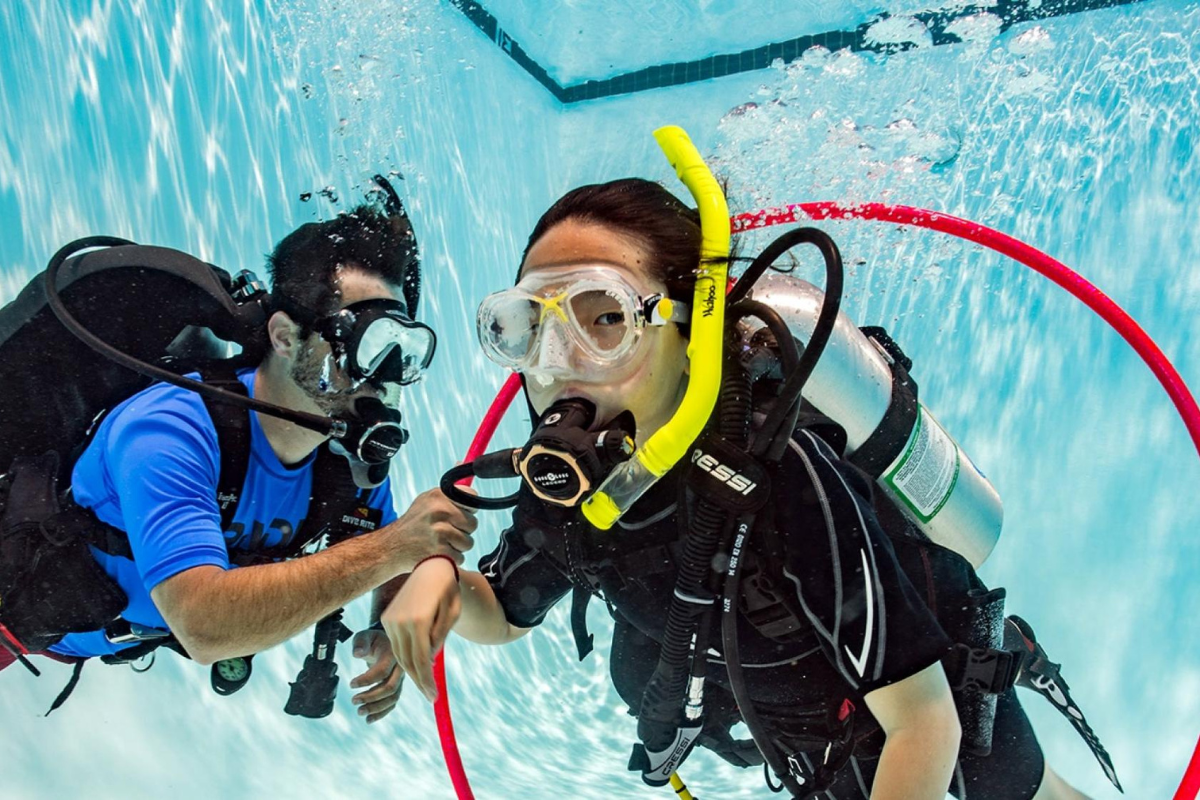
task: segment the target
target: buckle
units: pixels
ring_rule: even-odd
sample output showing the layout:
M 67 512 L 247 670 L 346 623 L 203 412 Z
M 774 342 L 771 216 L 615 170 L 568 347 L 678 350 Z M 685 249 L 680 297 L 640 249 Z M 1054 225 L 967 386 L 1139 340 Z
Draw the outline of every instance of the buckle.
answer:
M 1014 651 L 985 648 L 975 648 L 961 643 L 956 644 L 946 664 L 949 682 L 953 691 L 964 691 L 969 689 L 988 694 L 1002 694 L 1014 685 L 1022 659 L 1022 654 Z
M 105 639 L 112 644 L 123 644 L 165 638 L 171 635 L 170 630 L 160 629 L 129 622 L 123 619 L 117 619 L 104 628 Z

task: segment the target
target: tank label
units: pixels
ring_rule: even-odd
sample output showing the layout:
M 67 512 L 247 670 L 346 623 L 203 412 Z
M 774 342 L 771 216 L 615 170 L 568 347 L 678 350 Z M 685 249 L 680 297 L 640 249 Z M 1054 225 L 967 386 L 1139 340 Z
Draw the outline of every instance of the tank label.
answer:
M 953 491 L 960 471 L 960 453 L 954 441 L 926 409 L 922 406 L 903 453 L 883 476 L 886 482 L 923 523 L 929 522 L 941 509 Z

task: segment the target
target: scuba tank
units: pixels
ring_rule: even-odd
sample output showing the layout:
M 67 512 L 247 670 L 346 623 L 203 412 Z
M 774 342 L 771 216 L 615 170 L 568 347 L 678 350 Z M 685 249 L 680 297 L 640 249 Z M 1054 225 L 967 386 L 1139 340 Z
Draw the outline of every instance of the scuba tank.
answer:
M 916 397 L 916 385 L 908 375 L 911 362 L 880 329 L 861 330 L 843 313 L 839 313 L 823 354 L 803 390 L 802 397 L 845 429 L 847 437 L 847 452 L 851 461 L 867 472 L 913 523 L 934 542 L 962 554 L 978 569 L 992 551 L 1000 535 L 1003 515 L 999 494 L 954 439 Z M 755 281 L 749 297 L 775 309 L 799 343 L 810 342 L 825 294 L 812 284 L 789 275 L 767 272 Z M 737 326 L 744 347 L 751 348 L 766 330 L 759 321 L 746 318 Z

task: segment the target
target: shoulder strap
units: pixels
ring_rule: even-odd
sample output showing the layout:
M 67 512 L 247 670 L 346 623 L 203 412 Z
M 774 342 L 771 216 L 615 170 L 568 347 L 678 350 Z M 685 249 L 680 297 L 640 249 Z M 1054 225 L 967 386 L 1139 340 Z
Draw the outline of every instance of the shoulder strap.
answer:
M 215 427 L 220 455 L 220 468 L 217 486 L 217 500 L 221 515 L 222 531 L 227 530 L 234 519 L 243 489 L 250 456 L 251 444 L 249 411 L 229 403 L 222 403 L 203 395 L 203 401 Z M 235 367 L 228 362 L 216 362 L 201 372 L 204 383 L 247 397 L 249 392 L 236 375 Z

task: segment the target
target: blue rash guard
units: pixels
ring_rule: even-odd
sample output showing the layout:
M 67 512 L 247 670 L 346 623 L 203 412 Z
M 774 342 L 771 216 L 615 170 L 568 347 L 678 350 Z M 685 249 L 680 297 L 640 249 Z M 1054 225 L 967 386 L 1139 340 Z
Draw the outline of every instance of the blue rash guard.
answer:
M 271 448 L 256 414 L 250 414 L 251 454 L 241 499 L 229 529 L 223 532 L 216 494 L 221 463 L 216 430 L 201 397 L 192 391 L 160 382 L 120 403 L 102 422 L 97 433 L 75 465 L 72 478 L 73 500 L 94 512 L 100 520 L 127 532 L 134 559 L 111 556 L 92 548 L 93 555 L 128 595 L 129 603 L 122 616 L 127 622 L 158 628 L 168 628 L 151 599 L 150 591 L 161 582 L 188 569 L 208 565 L 231 569 L 229 552 L 252 552 L 288 542 L 307 514 L 316 453 L 290 468 L 282 464 Z M 50 650 L 63 655 L 89 657 L 114 653 L 133 645 L 108 643 L 103 631 L 67 635 Z M 389 479 L 371 493 L 367 505 L 382 512 L 382 525 L 396 520 Z M 248 368 L 237 375 L 253 397 L 256 371 Z

